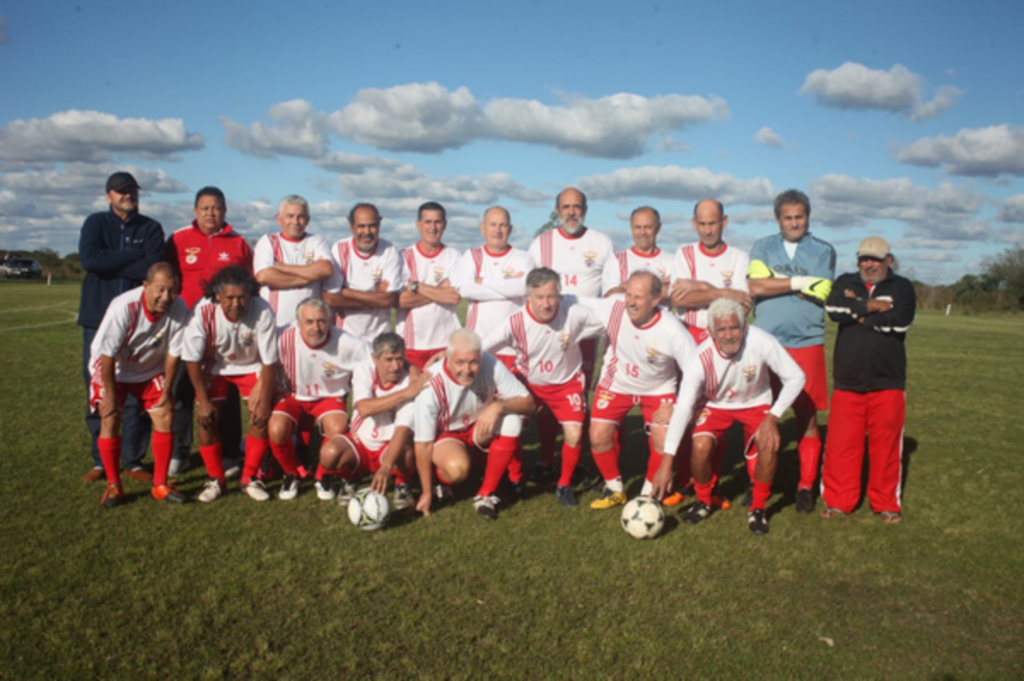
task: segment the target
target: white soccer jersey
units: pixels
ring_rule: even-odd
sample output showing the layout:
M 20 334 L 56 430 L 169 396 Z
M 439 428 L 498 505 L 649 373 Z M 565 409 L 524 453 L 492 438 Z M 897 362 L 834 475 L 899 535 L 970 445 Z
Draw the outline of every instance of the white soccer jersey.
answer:
M 703 281 L 721 289 L 729 288 L 744 291 L 749 291 L 746 275 L 750 263 L 748 253 L 727 245 L 717 254 L 708 254 L 700 242 L 681 246 L 675 256 L 672 268 L 672 280 L 673 284 L 677 279 Z M 688 308 L 677 310 L 685 325 L 703 329 L 707 328 L 707 308 L 698 309 Z
M 561 385 L 571 380 L 581 369 L 582 357 L 579 342 L 583 338 L 600 335 L 604 330 L 602 319 L 596 311 L 589 307 L 577 304 L 575 296 L 566 296 L 560 303 L 555 317 L 549 322 L 545 323 L 536 319 L 527 304 L 502 321 L 485 336 L 482 342 L 482 352 L 491 352 L 494 348 L 511 346 L 516 354 L 515 371 L 525 377 L 531 385 Z
M 672 271 L 672 263 L 673 255 L 658 248 L 650 255 L 641 254 L 632 248 L 616 253 L 605 262 L 603 274 L 602 290 L 605 294 L 613 288 L 624 286 L 627 279 L 634 271 L 643 271 L 652 273 L 664 282 L 670 279 Z
M 405 371 L 397 383 L 387 386 L 380 384 L 375 364 L 371 360 L 357 364 L 352 376 L 352 398 L 353 410 L 349 430 L 371 451 L 378 450 L 388 445 L 394 436 L 395 428 L 401 425 L 413 429 L 415 418 L 415 401 L 410 399 L 391 409 L 366 417 L 361 416 L 355 406 L 360 400 L 384 397 L 406 389 L 409 384 L 409 374 Z
M 452 332 L 461 327 L 456 306 L 431 302 L 421 307 L 399 310 L 396 332 L 403 336 L 407 349 L 418 350 L 431 350 L 445 347 Z M 417 244 L 402 250 L 406 281 L 416 281 L 435 286 L 446 280 L 454 287 L 451 280 L 460 258 L 458 250 L 446 246 L 430 257 L 425 255 Z
M 167 312 L 159 316 L 154 316 L 144 307 L 144 289 L 140 286 L 119 295 L 111 301 L 90 347 L 90 362 L 92 381 L 101 385 L 102 377 L 100 371 L 101 357 L 105 356 L 113 358 L 116 364 L 116 381 L 120 383 L 143 383 L 164 372 L 167 354 L 177 357 L 181 356 L 183 331 L 187 323 L 189 311 L 183 299 L 176 297 Z
M 479 335 L 484 335 L 525 303 L 526 290 L 525 277 L 534 266 L 533 260 L 525 251 L 509 246 L 503 253 L 493 254 L 484 246 L 467 250 L 460 259 L 456 269 L 453 283 L 462 297 L 470 301 L 467 312 L 465 328 L 476 331 Z M 515 352 L 507 345 L 495 350 L 495 354 L 511 355 Z
M 533 241 L 528 251 L 537 265 L 553 269 L 562 275 L 562 293 L 580 296 L 599 297 L 602 293 L 602 278 L 606 261 L 612 258 L 614 254 L 613 242 L 608 236 L 587 227 L 582 227 L 575 236 L 569 236 L 560 227 L 543 232 Z
M 238 322 L 228 320 L 219 304 L 208 298 L 202 298 L 193 310 L 193 315 L 185 330 L 181 358 L 185 361 L 202 363 L 203 374 L 214 376 L 240 376 L 258 372 L 263 365 L 275 365 L 278 360 L 278 340 L 274 313 L 269 303 L 261 298 L 251 298 L 246 312 Z
M 694 356 L 684 367 L 684 374 L 666 438 L 666 453 L 674 453 L 683 435 L 694 407 L 701 400 L 706 399 L 709 408 L 728 410 L 739 410 L 771 405 L 770 412 L 780 418 L 798 396 L 805 383 L 805 374 L 774 336 L 756 327 L 748 327 L 745 341 L 739 352 L 731 357 L 724 356 L 710 337 L 701 343 Z M 782 388 L 773 405 L 770 378 L 773 372 L 782 383 Z
M 328 397 L 344 398 L 350 389 L 352 373 L 357 364 L 370 358 L 370 345 L 360 338 L 340 329 L 330 328 L 327 342 L 316 348 L 308 346 L 297 328 L 293 326 L 284 330 L 279 336 L 279 352 L 286 389 L 300 401 L 314 401 Z
M 695 353 L 695 344 L 691 336 L 675 316 L 658 307 L 652 320 L 642 327 L 635 326 L 626 313 L 626 306 L 620 295 L 607 299 L 589 300 L 584 303 L 598 312 L 607 329 L 605 351 L 598 387 L 598 400 L 602 390 L 620 394 L 637 396 L 670 394 L 676 392 L 678 372 Z
M 474 382 L 468 387 L 460 385 L 449 374 L 446 361 L 439 362 L 429 384 L 417 397 L 415 403 L 416 418 L 414 431 L 416 442 L 433 442 L 439 434 L 446 432 L 458 432 L 466 430 L 475 422 L 480 411 L 498 395 L 504 398 L 527 397 L 529 392 L 494 355 L 484 353 L 481 358 L 480 370 Z M 520 433 L 522 418 L 513 415 L 502 419 L 500 431 L 503 435 L 516 436 Z
M 379 239 L 374 252 L 368 255 L 360 253 L 354 244 L 353 238 L 349 237 L 334 244 L 330 250 L 337 269 L 324 291 L 339 292 L 344 286 L 359 291 L 370 292 L 375 291 L 381 282 L 388 281 L 387 292 L 399 291 L 406 286 L 406 281 L 401 256 L 392 243 L 383 238 Z M 390 307 L 370 310 L 349 309 L 336 312 L 335 324 L 349 333 L 371 342 L 381 333 L 390 330 L 391 314 Z
M 328 242 L 320 235 L 306 234 L 302 240 L 290 240 L 282 234 L 267 234 L 260 238 L 255 247 L 253 257 L 254 275 L 265 269 L 271 268 L 277 263 L 298 266 L 305 266 L 320 260 L 332 260 Z M 260 292 L 261 297 L 268 301 L 276 316 L 277 327 L 281 329 L 295 322 L 297 304 L 308 297 L 321 298 L 324 282 L 330 280 L 321 280 L 307 286 L 283 289 L 273 289 L 267 286 L 262 286 Z

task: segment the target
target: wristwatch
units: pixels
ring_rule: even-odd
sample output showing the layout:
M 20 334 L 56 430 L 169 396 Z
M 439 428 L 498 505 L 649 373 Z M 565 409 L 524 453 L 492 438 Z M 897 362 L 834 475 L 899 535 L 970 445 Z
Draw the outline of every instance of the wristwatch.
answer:
M 410 291 L 414 293 L 418 291 L 419 286 L 419 282 L 417 281 L 413 281 L 410 285 Z

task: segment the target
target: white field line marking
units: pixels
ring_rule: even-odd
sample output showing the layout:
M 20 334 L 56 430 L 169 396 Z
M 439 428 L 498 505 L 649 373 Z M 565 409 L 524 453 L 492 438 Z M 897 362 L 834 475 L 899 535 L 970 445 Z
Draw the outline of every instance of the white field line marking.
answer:
M 74 318 L 65 320 L 53 322 L 31 325 L 27 325 L 16 327 L 4 328 L 0 328 L 0 333 L 38 328 L 71 323 L 75 322 L 77 318 L 77 313 L 64 312 L 70 315 Z
M 0 310 L 0 314 L 15 313 L 50 309 L 57 308 L 67 304 L 68 303 L 62 303 L 58 304 L 38 307 L 22 308 L 4 310 Z

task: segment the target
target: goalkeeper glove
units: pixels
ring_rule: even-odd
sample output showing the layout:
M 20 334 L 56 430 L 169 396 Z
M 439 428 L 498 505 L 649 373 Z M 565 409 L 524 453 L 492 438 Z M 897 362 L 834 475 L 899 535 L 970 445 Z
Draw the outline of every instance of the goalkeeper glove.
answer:
M 773 278 L 777 274 L 762 261 L 758 260 L 753 260 L 748 267 L 747 276 L 748 279 L 760 279 Z
M 798 291 L 808 297 L 819 301 L 823 303 L 827 301 L 832 289 L 832 282 L 824 278 L 806 276 L 790 277 L 790 282 L 791 290 Z

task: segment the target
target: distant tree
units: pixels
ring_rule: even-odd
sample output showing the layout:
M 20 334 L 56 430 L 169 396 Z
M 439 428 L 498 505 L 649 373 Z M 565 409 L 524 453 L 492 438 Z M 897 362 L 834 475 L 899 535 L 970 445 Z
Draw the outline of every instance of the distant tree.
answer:
M 552 211 L 549 216 L 549 219 L 535 231 L 534 238 L 545 232 L 555 228 L 558 223 L 558 217 L 556 212 Z
M 1005 294 L 1007 298 L 1018 303 L 1018 305 L 1024 305 L 1024 246 L 1015 246 L 1007 249 L 999 255 L 984 259 L 983 264 L 983 276 L 988 278 L 995 284 L 995 289 Z

